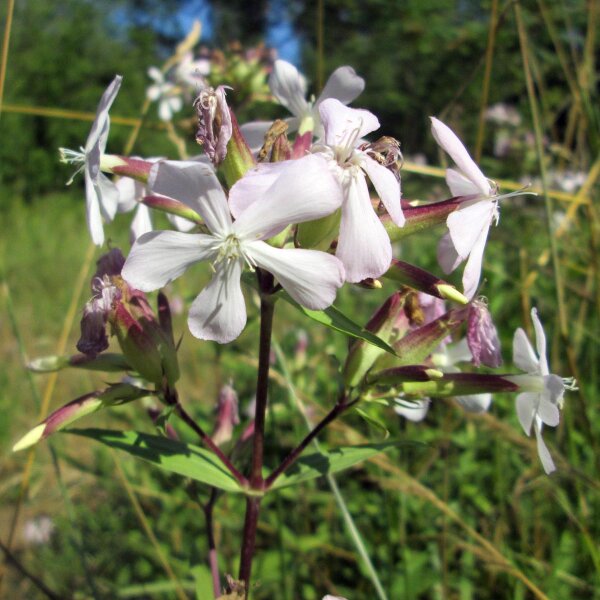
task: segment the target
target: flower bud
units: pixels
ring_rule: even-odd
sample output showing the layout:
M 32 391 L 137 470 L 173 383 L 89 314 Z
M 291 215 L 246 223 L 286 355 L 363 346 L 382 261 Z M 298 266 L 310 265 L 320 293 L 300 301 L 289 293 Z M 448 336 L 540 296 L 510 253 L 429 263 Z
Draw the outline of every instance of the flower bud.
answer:
M 180 201 L 157 194 L 143 196 L 141 202 L 145 205 L 154 210 L 158 210 L 175 216 L 180 217 L 197 224 L 202 224 L 202 219 L 198 213 Z
M 72 401 L 50 414 L 46 419 L 23 436 L 13 447 L 14 452 L 28 448 L 55 432 L 63 429 L 75 421 L 104 407 L 127 403 L 148 395 L 148 391 L 125 383 L 110 386 L 102 391 L 93 392 L 82 396 Z
M 407 297 L 410 292 L 398 291 L 393 294 L 379 307 L 365 327 L 365 329 L 376 335 L 386 343 L 390 342 L 392 336 L 398 336 L 397 326 L 402 322 L 399 318 L 403 313 Z M 352 387 L 358 386 L 375 362 L 386 351 L 363 340 L 357 340 L 350 349 L 343 371 L 344 380 L 347 386 Z M 407 321 L 404 327 L 404 332 L 408 327 Z
M 461 304 L 467 304 L 468 299 L 451 285 L 434 275 L 420 268 L 408 263 L 399 260 L 393 259 L 390 267 L 383 277 L 400 284 L 408 286 L 419 291 L 441 299 L 449 299 Z
M 221 445 L 231 440 L 234 427 L 240 422 L 238 408 L 238 398 L 236 393 L 231 385 L 224 385 L 221 389 L 218 400 L 217 409 L 217 421 L 213 432 L 211 438 L 217 445 Z
M 144 378 L 162 388 L 164 377 L 170 386 L 174 385 L 179 377 L 179 372 L 175 347 L 169 335 L 165 333 L 155 318 L 145 296 L 142 292 L 129 288 L 127 297 L 116 304 L 111 321 L 113 332 L 116 336 L 127 362 Z
M 496 368 L 502 364 L 501 349 L 497 331 L 493 322 L 485 300 L 486 299 L 480 298 L 473 301 L 469 306 L 467 322 L 467 342 L 473 358 L 473 363 L 476 367 L 482 364 L 489 367 Z

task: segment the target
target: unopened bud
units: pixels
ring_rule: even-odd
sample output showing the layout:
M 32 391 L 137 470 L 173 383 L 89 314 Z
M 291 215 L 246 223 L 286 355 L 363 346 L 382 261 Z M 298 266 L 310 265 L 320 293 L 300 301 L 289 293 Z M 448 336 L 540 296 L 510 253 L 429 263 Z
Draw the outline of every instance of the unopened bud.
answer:
M 223 444 L 231 440 L 234 427 L 240 422 L 238 408 L 238 398 L 236 393 L 231 385 L 224 385 L 221 389 L 219 396 L 217 407 L 217 419 L 214 431 L 211 436 L 212 440 L 218 445 Z
M 424 270 L 409 263 L 395 259 L 393 259 L 389 269 L 383 276 L 387 279 L 441 299 L 450 299 L 460 304 L 468 304 L 468 299 L 451 285 L 438 277 Z
M 344 382 L 350 387 L 358 386 L 375 362 L 386 351 L 363 340 L 358 340 L 352 345 L 343 370 Z M 385 342 L 389 342 L 398 323 L 398 316 L 403 313 L 407 292 L 395 292 L 379 307 L 365 326 L 366 330 L 376 335 Z
M 400 365 L 411 365 L 420 364 L 430 356 L 449 334 L 461 325 L 467 319 L 467 313 L 465 309 L 453 309 L 433 321 L 415 329 L 392 345 L 399 358 L 395 362 Z
M 147 391 L 128 384 L 115 384 L 102 391 L 94 392 L 82 396 L 72 401 L 50 414 L 46 419 L 23 436 L 13 447 L 14 452 L 22 450 L 31 446 L 46 438 L 52 434 L 63 429 L 77 420 L 100 409 L 101 407 L 121 404 L 135 400 L 148 394 Z
M 152 209 L 156 210 L 185 219 L 193 223 L 200 224 L 203 222 L 199 214 L 191 208 L 180 201 L 157 194 L 144 196 L 142 199 L 142 203 Z

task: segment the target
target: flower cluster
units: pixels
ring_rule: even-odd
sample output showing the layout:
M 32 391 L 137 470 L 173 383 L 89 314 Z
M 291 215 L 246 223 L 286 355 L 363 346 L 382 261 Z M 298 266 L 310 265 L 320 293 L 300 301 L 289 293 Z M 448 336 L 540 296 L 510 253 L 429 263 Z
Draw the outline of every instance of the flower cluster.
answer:
M 403 285 L 377 312 L 365 327 L 379 342 L 360 340 L 352 344 L 343 372 L 346 385 L 357 398 L 385 402 L 412 422 L 424 419 L 433 397 L 453 396 L 466 411 L 488 411 L 493 391 L 517 391 L 517 415 L 527 435 L 534 429 L 544 470 L 550 472 L 555 468 L 541 437 L 542 425 L 557 426 L 565 383 L 547 370 L 544 335 L 535 311 L 532 315 L 537 336 L 539 358 L 534 354 L 521 329 L 515 334 L 514 363 L 528 375 L 475 374 L 468 365 L 498 369 L 502 363 L 499 339 L 484 297 L 478 297 L 485 246 L 491 225 L 498 222 L 500 201 L 513 194 L 500 195 L 496 184 L 483 174 L 453 130 L 432 116 L 432 136 L 455 163 L 445 174 L 452 197 L 443 201 L 417 205 L 401 199 L 401 154 L 399 141 L 386 135 L 372 142 L 366 138 L 381 126 L 372 112 L 348 106 L 361 94 L 366 82 L 348 66 L 335 70 L 318 98 L 307 98 L 306 81 L 293 65 L 277 59 L 268 82 L 273 97 L 294 115 L 286 121 L 239 124 L 227 101 L 226 86 L 199 87 L 193 103 L 199 120 L 196 138 L 204 153 L 186 161 L 134 158 L 105 154 L 109 123 L 108 112 L 122 82 L 118 76 L 103 95 L 92 130 L 82 153 L 62 149 L 63 160 L 76 163 L 85 174 L 88 222 L 93 241 L 100 246 L 104 241 L 103 224 L 120 212 L 136 209 L 131 252 L 117 271 L 127 287 L 115 287 L 113 278 L 98 278 L 95 294 L 83 313 L 81 351 L 99 353 L 108 346 L 103 326 L 126 288 L 141 294 L 163 288 L 197 262 L 210 265 L 211 279 L 191 303 L 188 314 L 189 331 L 199 339 L 227 343 L 236 339 L 245 327 L 247 316 L 243 285 L 272 303 L 281 296 L 313 312 L 329 308 L 344 284 L 356 284 L 373 289 L 381 288 L 380 277 Z M 446 230 L 438 245 L 438 260 L 446 274 L 466 262 L 462 278 L 463 292 L 419 267 L 395 259 L 393 242 L 407 234 L 445 222 Z M 178 108 L 160 71 L 152 70 L 157 86 L 151 96 L 164 98 L 160 110 L 164 118 Z M 178 230 L 152 231 L 150 207 L 166 212 Z M 185 53 L 174 67 L 181 77 L 201 68 Z M 452 334 L 465 324 L 466 336 L 462 341 Z M 120 175 L 115 185 L 103 173 Z M 451 300 L 460 306 L 446 309 L 445 300 Z

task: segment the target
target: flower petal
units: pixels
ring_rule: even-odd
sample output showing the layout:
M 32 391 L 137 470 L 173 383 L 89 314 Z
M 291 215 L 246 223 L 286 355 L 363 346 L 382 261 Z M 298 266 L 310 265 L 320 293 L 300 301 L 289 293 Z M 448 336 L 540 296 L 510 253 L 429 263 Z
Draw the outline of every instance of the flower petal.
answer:
M 390 265 L 392 257 L 392 249 L 388 234 L 373 209 L 370 199 L 365 179 L 361 173 L 355 176 L 350 175 L 345 183 L 345 201 L 342 207 L 340 230 L 336 255 L 342 262 L 346 270 L 346 280 L 350 282 L 358 282 L 368 278 L 376 278 L 386 272 Z
M 544 383 L 544 397 L 552 403 L 562 408 L 564 391 L 565 391 L 565 384 L 562 378 L 554 374 L 550 374 L 543 377 Z
M 322 123 L 325 130 L 325 141 L 327 145 L 334 146 L 347 146 L 350 137 L 357 140 L 380 127 L 380 123 L 374 114 L 366 110 L 349 108 L 343 105 L 340 101 L 330 97 L 319 104 L 319 111 Z
M 448 153 L 464 176 L 472 182 L 479 192 L 487 196 L 492 195 L 492 189 L 488 180 L 470 156 L 464 145 L 452 130 L 446 125 L 434 117 L 431 117 L 432 127 L 432 133 L 437 142 L 444 151 Z
M 102 246 L 104 242 L 104 238 L 103 225 L 98 196 L 95 187 L 86 168 L 85 173 L 86 203 L 86 216 L 89 230 L 93 243 L 98 246 Z
M 274 235 L 289 225 L 317 219 L 331 214 L 341 205 L 343 198 L 339 183 L 330 170 L 327 162 L 322 156 L 315 154 L 291 161 L 286 161 L 286 166 L 280 170 L 279 175 L 268 189 L 263 191 L 263 185 L 257 180 L 258 176 L 253 177 L 254 190 L 248 189 L 246 193 L 253 196 L 255 200 L 240 215 L 232 227 L 240 236 L 249 239 L 265 239 Z M 272 177 L 271 173 L 267 173 L 267 178 Z
M 351 102 L 361 94 L 365 87 L 365 82 L 363 78 L 357 75 L 354 69 L 349 66 L 343 66 L 336 69 L 330 76 L 316 103 L 317 107 L 323 101 L 328 98 L 335 98 L 345 105 Z
M 492 399 L 492 395 L 489 393 L 481 393 L 483 394 L 478 394 L 462 396 L 457 396 L 456 400 L 466 411 L 476 413 L 486 412 L 490 407 Z
M 526 434 L 530 435 L 531 428 L 533 423 L 536 409 L 539 399 L 539 394 L 530 392 L 525 392 L 518 395 L 516 399 L 516 410 L 519 421 Z
M 220 343 L 227 343 L 237 338 L 242 331 L 246 323 L 246 311 L 244 298 L 242 293 L 240 280 L 243 267 L 243 261 L 239 260 L 224 261 L 219 264 L 211 281 L 198 296 L 192 304 L 188 317 L 188 325 L 192 334 L 199 339 L 211 340 Z
M 536 346 L 539 359 L 539 367 L 542 375 L 548 375 L 549 371 L 546 353 L 546 338 L 544 330 L 537 313 L 537 308 L 531 308 L 531 316 L 534 327 L 536 338 Z
M 364 161 L 362 166 L 372 183 L 378 195 L 395 224 L 400 227 L 404 226 L 405 220 L 401 206 L 401 192 L 400 183 L 391 171 L 365 154 L 363 154 Z
M 256 201 L 264 197 L 266 192 L 277 179 L 283 171 L 291 165 L 292 161 L 282 161 L 273 163 L 260 163 L 255 167 L 246 172 L 243 177 L 236 182 L 230 190 L 228 198 L 230 212 L 236 219 L 252 204 Z
M 495 206 L 493 201 L 484 200 L 482 201 L 477 201 L 463 208 L 454 211 L 447 217 L 447 224 L 453 244 L 459 255 L 465 260 L 473 248 L 477 243 L 483 230 L 490 227 L 493 217 Z
M 537 417 L 545 424 L 549 426 L 556 427 L 560 421 L 560 412 L 557 405 L 542 396 L 536 412 Z
M 114 183 L 119 193 L 118 212 L 123 213 L 128 212 L 134 209 L 143 195 L 143 185 L 140 183 L 128 177 L 121 177 Z
M 94 187 L 97 194 L 101 212 L 106 221 L 112 221 L 117 211 L 119 200 L 119 191 L 115 184 L 107 176 L 100 172 Z
M 140 202 L 130 226 L 130 233 L 132 242 L 143 235 L 153 230 L 152 220 L 149 208 Z
M 481 193 L 477 186 L 460 172 L 449 167 L 446 171 L 446 182 L 453 196 L 461 196 L 478 195 Z
M 269 79 L 269 86 L 273 94 L 281 104 L 287 108 L 295 117 L 303 117 L 310 113 L 309 106 L 306 100 L 306 83 L 304 78 L 293 65 L 286 61 L 282 60 L 276 60 L 274 64 L 272 73 Z
M 342 263 L 336 258 L 326 253 L 314 250 L 275 248 L 262 241 L 257 241 L 247 244 L 247 251 L 255 261 L 257 265 L 273 274 L 282 286 L 297 303 L 314 310 L 321 310 L 331 305 L 335 299 L 337 291 L 344 283 L 344 269 Z
M 218 233 L 228 232 L 231 228 L 231 218 L 227 204 L 227 200 L 220 183 L 213 169 L 208 165 L 195 161 L 163 161 L 154 164 L 150 172 L 148 185 L 154 192 L 182 201 L 200 214 L 211 232 Z
M 85 149 L 86 155 L 90 152 L 94 146 L 98 145 L 103 130 L 107 129 L 108 113 L 115 99 L 121 85 L 122 77 L 118 74 L 104 92 L 98 105 L 96 112 L 96 116 L 86 142 Z M 104 146 L 99 150 L 103 153 Z
M 446 275 L 454 271 L 461 263 L 464 259 L 458 255 L 450 237 L 450 233 L 448 231 L 440 240 L 438 244 L 437 255 L 438 262 Z
M 431 401 L 428 397 L 424 399 L 411 401 L 403 400 L 394 405 L 394 410 L 398 415 L 402 416 L 408 420 L 414 422 L 419 422 L 423 420 L 428 412 Z
M 535 432 L 536 436 L 537 446 L 538 455 L 542 463 L 542 465 L 547 475 L 555 471 L 556 469 L 555 465 L 548 449 L 542 437 L 542 427 L 536 420 L 535 427 Z
M 534 351 L 523 329 L 519 327 L 515 332 L 513 339 L 513 363 L 520 369 L 531 374 L 539 373 L 539 363 Z
M 122 277 L 133 287 L 143 291 L 152 291 L 160 288 L 181 275 L 188 267 L 196 262 L 210 258 L 214 253 L 213 249 L 215 240 L 212 236 L 201 234 L 191 234 L 169 231 L 154 231 L 145 234 L 136 240 L 127 259 L 122 271 Z
M 463 292 L 466 297 L 471 300 L 476 293 L 481 275 L 483 256 L 489 228 L 484 228 L 477 239 L 469 255 L 463 274 L 462 282 L 463 284 Z

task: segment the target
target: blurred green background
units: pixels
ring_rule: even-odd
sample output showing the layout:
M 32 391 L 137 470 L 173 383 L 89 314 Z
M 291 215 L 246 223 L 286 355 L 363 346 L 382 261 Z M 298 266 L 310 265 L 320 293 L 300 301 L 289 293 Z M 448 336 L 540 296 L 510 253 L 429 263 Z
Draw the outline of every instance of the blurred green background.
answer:
M 46 598 L 37 578 L 59 598 L 209 598 L 204 518 L 193 491 L 178 479 L 64 434 L 31 453 L 11 454 L 12 443 L 37 422 L 41 405 L 52 409 L 103 384 L 108 378 L 77 370 L 33 377 L 23 366 L 31 358 L 57 353 L 63 335 L 65 353 L 73 353 L 94 259 L 85 224 L 82 181 L 65 188 L 71 169 L 58 163 L 57 147 L 79 148 L 87 135 L 90 114 L 116 72 L 125 78 L 113 108 L 108 151 L 123 151 L 133 127 L 118 120 L 140 118 L 148 84 L 147 67 L 164 63 L 198 17 L 204 28 L 197 50 L 222 67 L 210 75 L 235 88 L 228 94 L 240 120 L 286 115 L 269 100 L 265 84 L 273 49 L 299 66 L 316 96 L 332 70 L 348 63 L 366 80 L 366 90 L 352 105 L 371 110 L 381 119 L 381 133 L 399 138 L 407 162 L 401 178 L 405 198 L 440 199 L 448 195 L 442 178 L 420 173 L 422 165 L 444 166 L 428 128 L 428 115 L 439 116 L 457 131 L 489 177 L 550 188 L 550 199 L 528 196 L 502 202 L 500 226 L 492 230 L 485 258 L 485 292 L 502 337 L 505 361 L 510 369 L 511 339 L 516 326 L 529 327 L 529 308 L 536 305 L 547 329 L 553 373 L 578 377 L 580 392 L 567 394 L 561 425 L 544 433 L 559 468 L 551 478 L 542 474 L 533 442 L 522 434 L 514 413 L 514 396 L 497 396 L 488 416 L 467 415 L 450 402 L 437 402 L 423 423 L 411 424 L 382 408 L 370 415 L 407 444 L 337 478 L 338 484 L 388 599 L 600 598 L 598 368 L 600 325 L 598 178 L 599 172 L 598 3 L 591 0 L 542 0 L 518 3 L 432 0 L 213 1 L 140 0 L 36 2 L 20 0 L 0 6 L 6 59 L 0 126 L 0 411 L 0 542 L 10 549 L 1 568 L 0 598 Z M 255 598 L 319 599 L 328 592 L 356 600 L 380 597 L 345 525 L 326 480 L 268 497 L 260 521 Z M 305 426 L 290 391 L 292 385 L 315 419 L 335 398 L 337 370 L 348 341 L 284 308 L 276 316 L 276 338 L 288 360 L 274 359 L 268 427 L 270 447 L 267 464 L 274 465 L 303 435 Z M 187 331 L 184 313 L 176 316 L 176 335 L 183 335 L 181 400 L 209 431 L 219 387 L 231 379 L 239 395 L 241 412 L 252 400 L 256 362 L 257 308 L 248 302 L 250 324 L 237 342 L 225 348 L 195 341 Z M 243 514 L 242 500 L 222 497 L 216 505 L 215 519 L 222 573 L 236 574 Z M 136 155 L 177 157 L 177 150 L 151 104 L 131 152 Z M 384 437 L 381 430 L 352 413 L 321 437 L 330 446 Z M 88 418 L 83 425 L 154 431 L 144 409 L 133 404 Z M 434 255 L 441 230 L 406 239 L 395 255 L 440 274 Z M 337 304 L 361 324 L 391 290 L 345 289 Z M 194 154 L 192 107 L 188 106 L 175 116 L 174 128 Z M 191 272 L 170 289 L 171 299 L 191 300 L 201 287 Z M 108 230 L 113 243 L 127 250 L 129 216 L 120 216 Z M 557 248 L 551 254 L 548 221 Z M 239 65 L 254 65 L 245 79 Z M 307 336 L 306 354 L 297 346 Z

